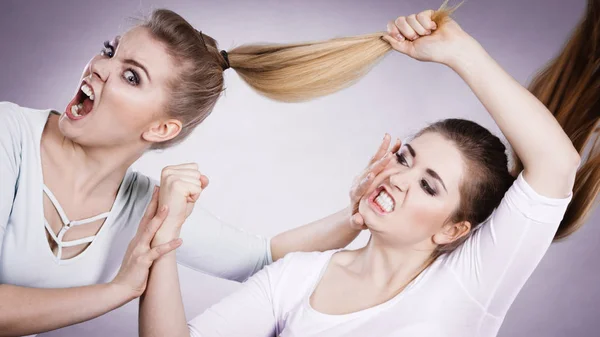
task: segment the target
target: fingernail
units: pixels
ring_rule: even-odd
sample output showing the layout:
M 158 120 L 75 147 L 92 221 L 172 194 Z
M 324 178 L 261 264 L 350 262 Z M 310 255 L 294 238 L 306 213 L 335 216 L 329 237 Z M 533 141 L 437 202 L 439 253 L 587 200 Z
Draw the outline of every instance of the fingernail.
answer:
M 385 141 L 386 137 L 388 137 L 388 133 L 385 133 L 384 135 L 384 139 Z
M 428 29 L 426 32 L 426 35 L 430 35 L 431 33 L 430 29 L 429 31 Z
M 433 22 L 432 29 L 437 29 L 437 25 L 438 24 L 434 23 Z
M 399 41 L 403 41 L 406 39 L 400 34 L 398 34 L 394 37 Z

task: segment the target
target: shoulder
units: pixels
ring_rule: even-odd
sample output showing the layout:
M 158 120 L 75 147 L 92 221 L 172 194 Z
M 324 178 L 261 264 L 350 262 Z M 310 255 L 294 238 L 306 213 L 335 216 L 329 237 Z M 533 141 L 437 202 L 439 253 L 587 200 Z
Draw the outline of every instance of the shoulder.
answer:
M 551 223 L 557 223 L 561 221 L 572 198 L 572 192 L 567 196 L 563 198 L 555 198 L 544 196 L 535 191 L 531 185 L 526 180 L 522 170 L 513 184 L 506 193 L 503 201 L 506 203 L 504 212 L 517 212 L 530 219 L 535 221 Z
M 299 279 L 308 281 L 319 276 L 337 250 L 330 250 L 332 251 L 320 252 L 295 252 L 289 253 L 283 258 L 266 267 L 267 273 L 275 280 L 279 281 L 276 283 L 286 284 L 290 283 L 297 284 Z
M 26 145 L 36 144 L 38 143 L 50 110 L 39 110 L 24 108 L 9 102 L 0 102 L 0 153 L 4 161 L 8 162 L 13 168 L 14 172 L 16 173 L 25 149 L 31 149 L 32 147 Z
M 329 250 L 331 251 L 319 252 L 293 252 L 286 254 L 284 258 L 276 262 L 280 262 L 288 266 L 302 266 L 309 265 L 313 266 L 318 265 L 323 265 L 327 263 L 332 260 L 332 256 L 342 254 L 334 254 L 340 250 Z
M 13 103 L 7 102 L 0 102 L 0 131 L 1 129 L 0 136 L 3 140 L 8 136 L 15 135 L 21 133 L 23 126 L 26 122 L 25 118 L 22 111 L 22 108 L 17 105 Z
M 0 102 L 0 127 L 6 128 L 6 130 L 13 132 L 23 130 L 23 127 L 27 126 L 35 128 L 43 127 L 47 120 L 49 114 L 51 109 L 41 110 L 22 107 L 14 103 L 8 102 Z
M 10 102 L 0 102 L 0 145 L 4 146 L 5 151 L 12 147 L 14 152 L 20 152 L 24 144 L 39 142 L 43 130 L 51 110 L 41 110 L 26 108 Z

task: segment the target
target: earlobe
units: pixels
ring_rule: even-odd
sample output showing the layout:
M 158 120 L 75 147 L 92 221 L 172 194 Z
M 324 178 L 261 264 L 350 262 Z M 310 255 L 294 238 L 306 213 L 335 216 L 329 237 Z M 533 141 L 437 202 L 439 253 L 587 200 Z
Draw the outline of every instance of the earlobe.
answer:
M 182 129 L 182 124 L 180 120 L 174 119 L 170 119 L 165 121 L 159 121 L 153 124 L 142 134 L 142 138 L 146 141 L 154 143 L 158 143 L 163 142 L 170 140 L 174 138 L 180 133 Z
M 445 225 L 442 230 L 434 235 L 433 240 L 435 244 L 439 245 L 448 244 L 453 242 L 469 234 L 471 229 L 471 224 L 467 221 L 463 221 L 458 223 L 450 224 Z

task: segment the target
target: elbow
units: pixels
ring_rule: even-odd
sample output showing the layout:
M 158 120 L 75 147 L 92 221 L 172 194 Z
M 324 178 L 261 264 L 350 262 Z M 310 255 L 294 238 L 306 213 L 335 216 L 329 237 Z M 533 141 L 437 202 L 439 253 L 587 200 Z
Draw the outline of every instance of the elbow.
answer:
M 580 166 L 582 160 L 580 154 L 575 150 L 577 149 L 573 148 L 570 154 L 566 156 L 565 161 L 564 159 L 563 164 L 564 174 L 574 177 L 576 173 Z
M 557 178 L 562 177 L 574 177 L 581 163 L 581 158 L 578 152 L 573 148 L 566 151 L 556 151 L 544 154 L 545 160 L 539 160 L 529 163 L 524 163 L 525 167 L 535 168 L 536 171 L 544 172 L 544 175 L 551 174 Z

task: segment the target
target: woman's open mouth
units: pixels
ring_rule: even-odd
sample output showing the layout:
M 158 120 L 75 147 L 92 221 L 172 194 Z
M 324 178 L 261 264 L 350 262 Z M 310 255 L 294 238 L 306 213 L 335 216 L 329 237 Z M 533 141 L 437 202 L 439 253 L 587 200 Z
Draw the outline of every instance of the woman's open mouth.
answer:
M 370 196 L 368 200 L 368 204 L 378 213 L 382 215 L 388 214 L 394 211 L 395 205 L 395 201 L 393 197 L 383 185 L 375 190 Z
M 93 111 L 95 95 L 92 87 L 84 81 L 80 87 L 80 89 L 76 95 L 73 99 L 68 105 L 65 112 L 68 118 L 72 120 L 79 120 L 90 114 Z

